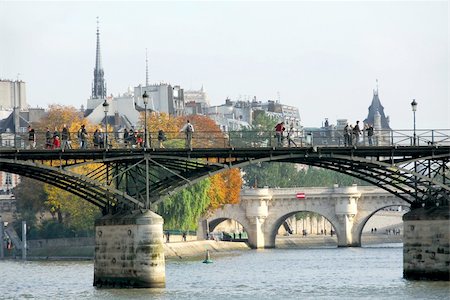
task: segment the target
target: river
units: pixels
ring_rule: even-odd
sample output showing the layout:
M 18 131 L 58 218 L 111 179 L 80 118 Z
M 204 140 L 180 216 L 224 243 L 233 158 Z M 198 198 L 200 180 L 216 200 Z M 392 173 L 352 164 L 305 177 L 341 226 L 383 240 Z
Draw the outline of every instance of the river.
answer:
M 16 261 L 12 260 L 0 261 L 0 299 L 215 299 L 378 299 L 448 299 L 450 292 L 449 282 L 407 281 L 402 278 L 402 266 L 403 252 L 402 244 L 382 244 L 358 248 L 337 248 L 279 249 L 240 251 L 220 255 L 212 253 L 213 264 L 204 264 L 199 260 L 167 260 L 166 265 L 166 289 L 97 289 L 92 286 L 93 278 L 93 261 Z

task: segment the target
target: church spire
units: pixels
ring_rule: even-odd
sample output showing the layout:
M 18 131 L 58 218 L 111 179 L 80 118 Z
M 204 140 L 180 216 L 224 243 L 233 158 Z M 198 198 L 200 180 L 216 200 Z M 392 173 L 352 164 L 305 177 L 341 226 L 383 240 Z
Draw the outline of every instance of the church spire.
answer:
M 106 84 L 104 78 L 104 73 L 101 62 L 100 41 L 99 23 L 99 19 L 97 16 L 97 29 L 96 36 L 97 34 L 96 53 L 96 59 L 94 73 L 94 80 L 92 90 L 92 94 L 91 98 L 94 99 L 104 99 L 106 96 Z

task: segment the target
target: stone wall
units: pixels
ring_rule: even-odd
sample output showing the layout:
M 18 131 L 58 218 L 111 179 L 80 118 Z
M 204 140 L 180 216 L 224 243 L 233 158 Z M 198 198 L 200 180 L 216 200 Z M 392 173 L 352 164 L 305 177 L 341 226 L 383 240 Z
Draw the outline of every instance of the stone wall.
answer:
M 424 208 L 416 209 L 404 215 L 403 219 L 404 223 L 404 278 L 409 279 L 416 279 L 445 280 L 450 281 L 450 251 L 449 247 L 450 239 L 450 214 L 449 207 L 437 207 L 433 208 Z

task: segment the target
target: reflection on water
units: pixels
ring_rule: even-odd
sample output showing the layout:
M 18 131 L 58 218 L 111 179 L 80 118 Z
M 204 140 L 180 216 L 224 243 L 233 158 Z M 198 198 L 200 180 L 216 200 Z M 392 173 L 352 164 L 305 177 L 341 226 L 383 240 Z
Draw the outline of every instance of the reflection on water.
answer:
M 168 261 L 166 267 L 166 280 L 167 285 L 165 289 L 97 289 L 92 286 L 93 278 L 93 262 L 0 261 L 0 271 L 2 282 L 0 289 L 0 299 L 23 298 L 48 299 L 171 299 L 335 299 L 359 299 L 363 298 L 380 299 L 444 299 L 450 296 L 449 282 L 435 282 L 407 281 L 402 278 L 402 244 L 384 244 L 361 248 L 272 249 L 237 252 L 220 257 L 212 252 L 213 264 L 202 264 L 201 260 L 179 261 Z

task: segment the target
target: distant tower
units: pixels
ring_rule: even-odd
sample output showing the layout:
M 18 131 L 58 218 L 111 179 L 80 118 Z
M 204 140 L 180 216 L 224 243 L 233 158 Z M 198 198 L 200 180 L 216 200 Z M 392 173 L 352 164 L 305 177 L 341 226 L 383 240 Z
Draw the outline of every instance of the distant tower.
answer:
M 106 98 L 106 84 L 104 78 L 104 71 L 102 67 L 101 60 L 100 44 L 99 21 L 98 16 L 97 19 L 97 31 L 96 36 L 97 34 L 96 55 L 96 60 L 94 72 L 94 79 L 92 89 L 92 94 L 91 99 L 102 99 Z
M 379 129 L 391 129 L 389 125 L 389 119 L 385 116 L 384 109 L 384 108 L 381 103 L 378 94 L 378 80 L 376 80 L 376 89 L 373 90 L 373 97 L 372 102 L 368 110 L 369 110 L 367 118 L 364 121 L 365 124 L 373 124 L 374 126 L 375 121 L 375 117 L 377 113 L 380 115 L 380 122 L 381 128 Z

